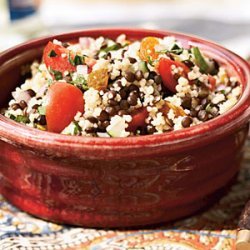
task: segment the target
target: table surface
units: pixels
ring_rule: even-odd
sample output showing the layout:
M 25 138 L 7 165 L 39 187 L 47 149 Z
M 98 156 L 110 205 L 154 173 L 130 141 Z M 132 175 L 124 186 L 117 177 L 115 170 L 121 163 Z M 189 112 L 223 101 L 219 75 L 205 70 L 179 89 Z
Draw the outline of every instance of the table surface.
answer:
M 182 220 L 173 223 L 145 229 L 143 230 L 99 230 L 65 226 L 49 223 L 31 216 L 17 209 L 7 202 L 4 198 L 0 196 L 0 250 L 16 249 L 31 250 L 57 250 L 64 249 L 69 250 L 86 249 L 97 250 L 101 249 L 114 250 L 136 249 L 181 250 L 189 250 L 193 249 L 206 250 L 228 250 L 235 249 L 236 234 L 238 220 L 242 210 L 250 195 L 250 139 L 248 140 L 245 147 L 245 154 L 240 173 L 237 180 L 233 185 L 230 191 L 213 206 L 202 212 Z

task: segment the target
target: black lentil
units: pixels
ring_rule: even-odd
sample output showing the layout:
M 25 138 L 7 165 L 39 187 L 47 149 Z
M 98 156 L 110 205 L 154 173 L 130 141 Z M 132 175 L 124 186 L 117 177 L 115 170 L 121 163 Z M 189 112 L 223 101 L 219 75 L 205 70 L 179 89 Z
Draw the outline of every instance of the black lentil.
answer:
M 120 105 L 120 106 L 122 110 L 126 110 L 129 109 L 129 104 L 127 100 L 121 100 Z
M 114 116 L 116 113 L 116 109 L 113 107 L 110 106 L 106 107 L 105 111 L 111 116 Z
M 139 87 L 137 85 L 133 84 L 131 84 L 128 88 L 129 93 L 130 92 L 135 91 L 135 92 L 139 92 Z
M 85 129 L 85 132 L 89 134 L 91 133 L 95 133 L 96 132 L 96 128 L 93 127 L 89 127 Z
M 137 70 L 135 73 L 135 78 L 138 82 L 139 81 L 142 79 L 143 79 L 144 76 L 142 71 L 141 70 Z
M 122 99 L 127 99 L 128 93 L 127 89 L 128 90 L 125 86 L 125 88 L 121 89 L 119 93 Z
M 136 63 L 138 61 L 136 59 L 132 57 L 128 57 L 129 62 L 132 64 Z
M 184 98 L 183 96 L 182 103 L 183 104 L 181 104 L 184 109 L 190 109 L 191 107 L 192 101 L 191 97 L 187 96 L 185 96 Z
M 158 84 L 162 84 L 162 79 L 160 75 L 156 75 L 154 78 L 155 83 Z
M 14 110 L 21 109 L 21 106 L 17 103 L 15 103 L 11 105 L 11 108 Z
M 135 106 L 137 104 L 137 100 L 138 96 L 136 93 L 137 92 L 131 92 L 128 97 L 127 99 L 128 103 L 132 106 Z
M 28 96 L 33 97 L 37 94 L 36 93 L 34 90 L 30 89 L 26 90 L 26 92 L 30 95 Z
M 108 120 L 109 118 L 109 114 L 104 110 L 103 109 L 98 117 L 98 120 L 102 122 Z
M 114 107 L 116 111 L 117 112 L 122 108 L 118 105 L 114 106 Z
M 121 54 L 122 58 L 124 58 L 125 54 L 127 51 L 125 48 L 124 51 L 123 49 Z
M 158 74 L 154 71 L 150 71 L 147 78 L 149 81 L 150 79 L 154 80 L 154 77 Z
M 198 113 L 196 110 L 192 109 L 190 112 L 190 116 L 192 117 L 196 117 Z
M 41 115 L 37 118 L 37 122 L 41 125 L 46 125 L 47 121 L 46 123 L 46 119 L 45 115 Z
M 19 103 L 19 105 L 21 108 L 22 109 L 23 109 L 27 107 L 27 103 L 23 100 L 22 99 Z
M 105 128 L 110 125 L 110 122 L 108 121 L 104 121 L 102 124 L 102 126 L 106 127 Z
M 154 126 L 150 125 L 147 126 L 147 132 L 150 134 L 154 134 L 152 133 L 156 132 L 156 130 Z
M 183 118 L 181 122 L 182 126 L 185 128 L 190 127 L 191 123 L 192 125 L 193 119 L 189 116 L 187 116 Z
M 116 97 L 116 91 L 112 90 L 108 92 L 107 91 L 108 98 L 112 100 Z
M 37 110 L 40 105 L 38 104 L 36 104 L 32 106 L 32 109 Z
M 96 117 L 92 116 L 91 116 L 86 119 L 92 123 L 98 123 L 98 119 Z
M 184 63 L 187 67 L 191 69 L 192 67 L 193 69 L 194 65 L 192 61 L 188 60 L 185 60 L 181 62 Z
M 125 74 L 125 79 L 129 82 L 133 82 L 135 79 L 135 74 L 130 71 L 126 71 Z
M 198 90 L 198 97 L 204 99 L 202 98 L 206 98 L 209 94 L 209 90 L 205 88 L 201 88 L 199 92 Z
M 114 106 L 118 105 L 118 102 L 114 100 L 110 99 L 109 98 L 108 103 L 110 106 Z

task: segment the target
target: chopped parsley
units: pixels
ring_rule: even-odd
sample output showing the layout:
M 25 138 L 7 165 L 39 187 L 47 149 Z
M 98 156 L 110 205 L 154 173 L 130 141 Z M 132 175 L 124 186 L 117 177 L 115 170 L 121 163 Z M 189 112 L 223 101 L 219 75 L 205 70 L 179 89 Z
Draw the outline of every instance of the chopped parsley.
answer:
M 112 45 L 101 50 L 102 51 L 107 53 L 111 51 L 117 50 L 121 48 L 121 45 L 116 43 Z
M 14 121 L 24 123 L 29 123 L 30 121 L 28 117 L 23 115 L 19 115 L 17 116 L 12 120 L 16 120 Z M 12 119 L 11 116 L 10 118 Z
M 208 71 L 209 67 L 203 56 L 198 47 L 194 47 L 191 49 L 193 56 L 194 54 L 195 61 L 198 66 L 199 66 L 201 73 L 206 73 Z
M 51 50 L 48 56 L 51 57 L 56 57 L 57 55 L 55 51 L 53 50 Z
M 74 64 L 75 66 L 79 65 L 83 65 L 84 61 L 84 56 L 82 56 L 76 55 L 74 59 Z
M 56 80 L 62 80 L 63 78 L 63 76 L 61 72 L 60 71 L 52 70 L 51 70 Z
M 183 48 L 180 48 L 177 44 L 173 44 L 175 45 L 171 48 L 170 52 L 175 54 L 178 55 L 182 54 L 183 52 Z
M 177 44 L 174 44 L 172 48 L 169 50 L 168 49 L 157 51 L 157 53 L 162 54 L 171 53 L 177 55 L 178 55 L 182 54 L 184 49 L 179 47 Z
M 69 61 L 71 65 L 75 66 L 79 65 L 83 65 L 85 60 L 84 61 L 85 57 L 86 56 L 75 55 L 74 59 L 72 59 L 71 55 L 69 52 L 68 61 Z
M 82 129 L 76 121 L 73 122 L 75 126 L 74 129 L 74 135 L 77 135 L 81 133 Z
M 87 85 L 87 82 L 85 78 L 83 77 L 85 76 L 79 75 L 78 75 L 76 79 L 70 82 L 72 83 L 72 84 L 76 86 L 85 91 L 89 89 Z
M 150 64 L 153 68 L 154 66 L 155 61 L 152 59 L 153 58 L 149 56 L 147 57 L 148 61 L 147 59 L 149 66 Z

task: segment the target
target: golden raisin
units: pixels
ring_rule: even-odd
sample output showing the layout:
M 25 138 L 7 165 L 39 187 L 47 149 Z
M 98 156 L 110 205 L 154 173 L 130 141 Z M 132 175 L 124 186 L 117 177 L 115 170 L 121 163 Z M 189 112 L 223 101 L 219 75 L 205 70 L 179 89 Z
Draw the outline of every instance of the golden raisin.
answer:
M 155 46 L 159 44 L 159 42 L 157 38 L 155 37 L 145 37 L 141 42 L 139 53 L 139 57 L 143 60 L 145 61 L 154 60 L 158 58 L 158 54 L 155 50 Z
M 184 110 L 180 107 L 176 106 L 171 103 L 167 101 L 163 104 L 163 105 L 161 109 L 160 110 L 166 118 L 167 116 L 167 115 L 171 108 L 174 112 L 175 116 L 179 117 L 180 116 L 186 116 L 186 114 Z
M 92 87 L 98 91 L 106 89 L 108 85 L 108 81 L 109 77 L 108 73 L 108 69 L 100 69 L 93 71 L 89 74 L 87 83 L 88 85 L 88 87 Z

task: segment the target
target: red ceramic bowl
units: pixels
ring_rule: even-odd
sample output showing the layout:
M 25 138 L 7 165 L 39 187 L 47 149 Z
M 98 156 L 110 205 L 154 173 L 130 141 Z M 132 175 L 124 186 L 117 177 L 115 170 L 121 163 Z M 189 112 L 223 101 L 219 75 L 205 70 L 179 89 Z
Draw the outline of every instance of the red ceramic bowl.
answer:
M 248 64 L 238 56 L 218 45 L 192 36 L 166 31 L 154 31 L 138 29 L 98 29 L 75 32 L 33 40 L 18 46 L 5 52 L 0 55 L 0 107 L 6 105 L 12 91 L 21 81 L 21 67 L 40 57 L 43 47 L 48 41 L 56 38 L 62 41 L 66 41 L 76 39 L 81 36 L 97 37 L 101 35 L 113 38 L 124 32 L 130 39 L 140 39 L 146 36 L 154 36 L 161 37 L 172 34 L 185 43 L 189 43 L 200 46 L 205 52 L 218 60 L 230 69 L 231 74 L 238 76 L 243 86 L 243 94 L 236 106 L 226 113 L 212 120 L 190 128 L 164 134 L 125 138 L 93 138 L 69 136 L 40 131 L 17 123 L 0 115 L 0 192 L 13 204 L 19 208 L 34 215 L 51 221 L 91 227 L 121 227 L 140 226 L 172 220 L 189 215 L 212 203 L 236 175 L 239 169 L 243 151 L 243 146 L 247 135 L 250 112 L 250 73 Z

